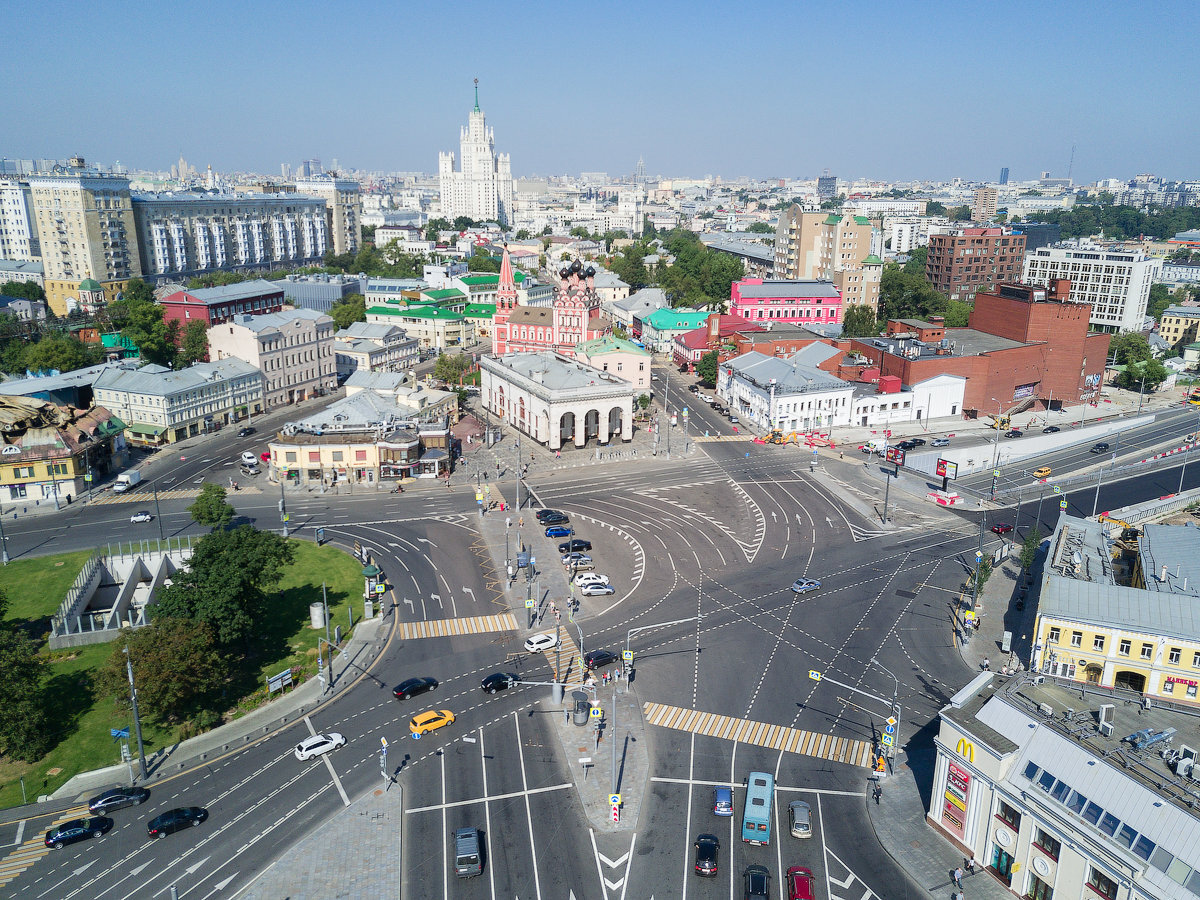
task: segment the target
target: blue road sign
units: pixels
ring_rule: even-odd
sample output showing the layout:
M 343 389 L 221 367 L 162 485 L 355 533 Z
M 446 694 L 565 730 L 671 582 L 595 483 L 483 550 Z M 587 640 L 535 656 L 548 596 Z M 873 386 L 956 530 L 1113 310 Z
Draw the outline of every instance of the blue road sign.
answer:
M 129 736 L 129 731 L 127 728 L 121 729 L 114 729 L 110 729 L 110 734 L 115 740 L 122 739 L 127 739 Z

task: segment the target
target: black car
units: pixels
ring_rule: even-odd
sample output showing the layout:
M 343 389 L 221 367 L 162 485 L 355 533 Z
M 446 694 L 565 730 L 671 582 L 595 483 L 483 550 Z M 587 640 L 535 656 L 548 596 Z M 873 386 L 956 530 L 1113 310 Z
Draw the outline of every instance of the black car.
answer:
M 77 819 L 66 821 L 51 829 L 45 834 L 45 846 L 55 849 L 60 849 L 67 844 L 94 837 L 99 838 L 113 827 L 114 821 L 110 818 L 99 816 L 82 819 Z
M 918 437 L 908 439 L 908 442 L 914 446 L 922 446 L 926 444 L 925 440 Z
M 538 522 L 544 524 L 543 520 L 545 517 L 560 516 L 564 514 L 559 511 L 551 509 L 540 509 L 535 514 Z
M 688 386 L 688 391 L 694 393 L 698 393 L 699 389 L 697 385 L 693 384 Z
M 413 697 L 435 689 L 439 686 L 437 680 L 431 677 L 415 677 L 407 680 L 396 686 L 392 692 L 397 699 L 409 699 Z
M 586 668 L 590 670 L 601 668 L 616 662 L 619 658 L 617 654 L 607 650 L 595 650 L 587 653 L 584 658 Z
M 559 545 L 558 549 L 560 553 L 564 554 L 576 552 L 584 552 L 592 550 L 592 545 L 590 541 L 582 539 L 573 539 Z
M 746 868 L 744 873 L 745 891 L 745 900 L 755 900 L 755 898 L 769 898 L 769 890 L 770 872 L 766 867 L 759 865 L 751 865 Z
M 496 672 L 483 679 L 481 683 L 481 688 L 485 693 L 493 694 L 506 689 L 519 683 L 519 676 L 514 673 L 510 673 Z
M 148 835 L 153 838 L 161 838 L 191 826 L 196 826 L 207 819 L 209 811 L 200 807 L 184 807 L 169 810 L 152 819 L 147 823 Z
M 240 429 L 237 433 L 237 437 L 245 437 L 256 433 L 256 428 L 247 426 Z
M 696 874 L 702 876 L 716 876 L 718 872 L 718 853 L 720 846 L 719 839 L 713 834 L 700 834 L 694 843 L 696 851 L 694 869 Z
M 95 814 L 101 814 L 143 803 L 149 798 L 150 792 L 142 786 L 110 789 L 91 799 L 88 804 L 89 811 Z
M 569 517 L 562 513 L 558 512 L 552 512 L 547 515 L 539 515 L 539 521 L 542 526 L 549 526 L 564 525 L 569 523 Z
M 1060 427 L 1053 425 L 1048 425 L 1042 429 L 1042 433 L 1048 434 L 1057 433 L 1060 431 Z
M 1094 454 L 1098 454 L 1106 452 L 1110 450 L 1110 445 L 1105 442 L 1099 442 L 1092 447 L 1089 452 Z
M 915 449 L 916 444 L 910 440 L 902 440 L 894 446 L 898 449 L 906 452 Z
M 1023 433 L 1020 429 L 1013 428 L 1006 432 L 1005 435 L 1008 438 L 1018 438 L 1023 437 Z

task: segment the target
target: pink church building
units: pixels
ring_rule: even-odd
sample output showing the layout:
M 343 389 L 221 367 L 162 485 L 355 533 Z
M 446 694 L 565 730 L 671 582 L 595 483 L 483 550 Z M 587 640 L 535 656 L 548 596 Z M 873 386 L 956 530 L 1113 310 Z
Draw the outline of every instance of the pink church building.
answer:
M 498 285 L 492 331 L 492 351 L 495 356 L 516 352 L 533 352 L 552 351 L 573 358 L 577 344 L 599 339 L 611 334 L 611 324 L 599 315 L 601 299 L 594 286 L 594 270 L 589 267 L 585 270 L 578 260 L 561 271 L 562 282 L 555 290 L 552 304 L 548 306 L 527 306 L 519 304 L 509 252 L 506 247 L 503 255 Z
M 805 326 L 816 325 L 841 325 L 843 311 L 841 294 L 831 281 L 808 279 L 786 280 L 766 280 L 758 278 L 746 278 L 731 285 L 730 313 L 766 327 L 775 322 Z

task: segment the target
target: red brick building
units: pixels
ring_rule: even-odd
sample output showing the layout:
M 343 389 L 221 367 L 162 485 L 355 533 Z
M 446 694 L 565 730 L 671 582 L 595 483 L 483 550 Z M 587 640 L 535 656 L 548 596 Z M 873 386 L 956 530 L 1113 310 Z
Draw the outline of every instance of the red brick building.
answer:
M 164 322 L 179 321 L 180 335 L 190 322 L 198 320 L 205 322 L 207 327 L 227 322 L 240 315 L 261 315 L 282 311 L 284 304 L 284 294 L 282 288 L 264 280 L 259 279 L 221 287 L 177 291 L 158 300 L 164 311 Z
M 1070 281 L 1056 280 L 1049 289 L 1015 283 L 1000 284 L 994 292 L 978 292 L 968 328 L 943 329 L 939 322 L 889 321 L 886 336 L 876 339 L 851 339 L 851 348 L 878 369 L 880 376 L 896 375 L 904 385 L 911 385 L 940 374 L 961 375 L 967 379 L 963 412 L 968 418 L 998 412 L 1010 413 L 1030 408 L 1056 408 L 1092 399 L 1099 390 L 1111 336 L 1089 331 L 1090 305 L 1068 301 Z M 925 341 L 918 334 L 943 337 Z
M 713 350 L 719 350 L 726 341 L 737 333 L 761 330 L 761 326 L 748 323 L 746 319 L 736 315 L 713 313 L 708 316 L 705 326 L 677 335 L 672 342 L 673 363 L 681 368 L 686 367 L 688 371 L 694 371 L 696 363 L 707 353 Z M 718 354 L 718 361 L 722 357 Z
M 930 235 L 926 265 L 926 276 L 936 290 L 953 300 L 970 301 L 977 291 L 990 290 L 1000 282 L 1017 282 L 1022 276 L 1026 238 L 1024 234 L 1015 234 L 1009 229 L 998 227 L 965 227 L 950 233 Z

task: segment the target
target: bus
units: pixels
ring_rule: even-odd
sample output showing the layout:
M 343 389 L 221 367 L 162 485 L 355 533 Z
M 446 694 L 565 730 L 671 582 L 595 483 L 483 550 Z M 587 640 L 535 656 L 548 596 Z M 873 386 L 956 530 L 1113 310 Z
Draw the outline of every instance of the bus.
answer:
M 774 789 L 774 780 L 772 775 L 762 772 L 751 772 L 748 781 L 742 829 L 742 838 L 744 842 L 759 845 L 769 845 L 772 825 L 772 809 Z

